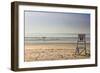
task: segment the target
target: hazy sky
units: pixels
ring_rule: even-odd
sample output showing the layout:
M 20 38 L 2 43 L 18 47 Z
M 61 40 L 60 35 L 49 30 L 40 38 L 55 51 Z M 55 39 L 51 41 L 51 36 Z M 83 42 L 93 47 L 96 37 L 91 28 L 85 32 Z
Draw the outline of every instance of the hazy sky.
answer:
M 74 34 L 83 33 L 89 33 L 90 31 L 90 14 L 86 14 L 72 13 L 64 13 L 48 12 L 39 12 L 25 11 L 25 35 L 26 37 L 31 36 L 32 36 L 32 33 L 70 33 Z

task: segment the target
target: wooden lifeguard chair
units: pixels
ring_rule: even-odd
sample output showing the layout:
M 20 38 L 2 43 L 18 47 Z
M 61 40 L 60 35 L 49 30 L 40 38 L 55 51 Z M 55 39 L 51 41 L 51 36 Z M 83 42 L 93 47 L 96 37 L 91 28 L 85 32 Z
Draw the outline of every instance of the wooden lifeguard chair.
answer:
M 83 52 L 85 56 L 87 54 L 86 47 L 86 35 L 84 34 L 78 34 L 77 44 L 75 52 L 75 55 L 81 55 Z

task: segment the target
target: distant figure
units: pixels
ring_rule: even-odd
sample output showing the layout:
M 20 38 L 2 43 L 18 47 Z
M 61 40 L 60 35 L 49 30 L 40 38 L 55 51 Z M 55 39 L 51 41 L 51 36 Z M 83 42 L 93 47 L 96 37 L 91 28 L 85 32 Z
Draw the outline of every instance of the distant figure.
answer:
M 80 55 L 82 55 L 80 54 L 84 52 L 86 56 L 86 35 L 84 34 L 78 34 L 78 38 L 77 43 L 75 54 Z
M 46 37 L 42 37 L 43 41 L 45 41 Z

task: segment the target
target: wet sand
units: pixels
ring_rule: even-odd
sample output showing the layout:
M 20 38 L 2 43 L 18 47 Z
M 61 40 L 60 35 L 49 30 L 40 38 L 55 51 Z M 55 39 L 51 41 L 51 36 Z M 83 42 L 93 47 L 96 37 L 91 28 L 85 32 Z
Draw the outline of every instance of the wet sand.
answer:
M 82 53 L 80 54 L 82 55 L 75 55 L 76 48 L 76 44 L 74 43 L 60 43 L 62 44 L 58 43 L 49 43 L 45 44 L 25 44 L 25 57 L 24 58 L 25 62 L 38 61 L 54 60 L 60 60 L 75 59 L 83 59 L 90 58 L 90 44 L 88 44 L 90 43 L 86 44 L 87 53 L 89 54 L 85 55 L 84 56 L 84 52 Z

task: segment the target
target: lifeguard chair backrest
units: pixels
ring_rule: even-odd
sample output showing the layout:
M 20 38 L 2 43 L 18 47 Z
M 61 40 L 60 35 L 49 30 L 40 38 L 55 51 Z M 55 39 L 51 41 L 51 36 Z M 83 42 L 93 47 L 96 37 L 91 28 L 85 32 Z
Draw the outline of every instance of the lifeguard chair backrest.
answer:
M 80 41 L 84 41 L 85 39 L 85 34 L 78 34 L 78 40 Z

